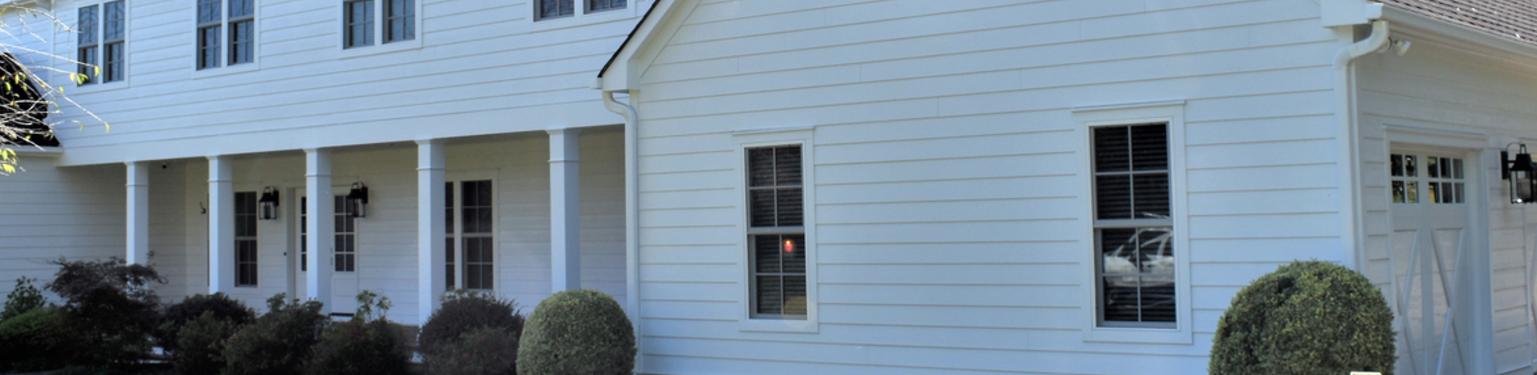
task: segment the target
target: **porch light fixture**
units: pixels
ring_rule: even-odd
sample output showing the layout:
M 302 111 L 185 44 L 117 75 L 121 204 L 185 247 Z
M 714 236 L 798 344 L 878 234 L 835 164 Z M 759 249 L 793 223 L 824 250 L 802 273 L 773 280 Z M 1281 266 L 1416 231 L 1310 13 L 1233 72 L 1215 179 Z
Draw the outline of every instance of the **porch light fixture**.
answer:
M 1534 179 L 1534 173 L 1537 173 L 1537 166 L 1534 166 L 1532 156 L 1528 152 L 1525 144 L 1519 144 L 1519 150 L 1513 159 L 1509 156 L 1508 147 L 1501 151 L 1501 177 L 1509 183 L 1511 204 L 1527 204 L 1537 202 L 1537 179 Z
M 259 219 L 264 220 L 276 220 L 279 218 L 278 207 L 280 203 L 279 194 L 277 189 L 273 187 L 265 187 L 258 201 L 259 209 Z
M 368 202 L 368 189 L 362 182 L 356 182 L 351 185 L 351 189 L 346 198 L 350 204 L 351 211 L 350 213 L 352 217 L 366 217 L 366 206 Z

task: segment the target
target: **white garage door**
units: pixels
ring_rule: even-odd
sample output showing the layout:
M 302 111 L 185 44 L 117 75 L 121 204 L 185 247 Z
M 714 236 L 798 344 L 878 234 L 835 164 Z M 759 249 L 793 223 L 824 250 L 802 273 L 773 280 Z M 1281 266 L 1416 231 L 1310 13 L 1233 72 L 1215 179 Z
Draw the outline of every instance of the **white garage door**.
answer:
M 1466 374 L 1471 355 L 1468 350 L 1467 297 L 1472 295 L 1470 278 L 1457 270 L 1467 269 L 1475 233 L 1469 230 L 1469 215 L 1476 179 L 1471 178 L 1474 158 L 1467 152 L 1415 148 L 1395 146 L 1389 162 L 1393 234 L 1390 240 L 1390 254 L 1393 279 L 1392 301 L 1398 338 L 1399 359 L 1396 372 L 1406 374 Z

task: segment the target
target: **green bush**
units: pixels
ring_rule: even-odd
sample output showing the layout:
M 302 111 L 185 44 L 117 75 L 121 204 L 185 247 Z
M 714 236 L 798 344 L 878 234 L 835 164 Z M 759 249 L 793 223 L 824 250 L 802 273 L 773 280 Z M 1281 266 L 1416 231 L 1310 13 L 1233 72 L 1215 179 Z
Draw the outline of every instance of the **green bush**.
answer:
M 409 368 L 409 357 L 408 350 L 399 336 L 399 330 L 384 317 L 390 305 L 388 298 L 379 298 L 371 292 L 365 291 L 358 294 L 359 309 L 351 321 L 331 326 L 324 332 L 314 350 L 313 356 L 307 367 L 307 373 L 319 375 L 407 375 Z
M 459 372 L 443 372 L 443 366 L 459 366 L 455 358 L 474 357 L 494 357 L 510 361 L 515 369 L 517 358 L 517 342 L 524 325 L 524 317 L 520 315 L 514 302 L 474 293 L 457 292 L 447 297 L 438 311 L 434 313 L 423 327 L 418 338 L 418 348 L 423 354 L 424 362 L 430 373 L 463 373 Z M 494 328 L 511 335 L 511 346 L 471 346 L 458 344 L 466 334 L 484 328 Z M 476 353 L 464 353 L 467 349 Z
M 152 346 L 150 336 L 158 325 L 159 301 L 153 290 L 154 284 L 164 282 L 152 268 L 142 265 L 129 265 L 118 259 L 102 261 L 69 261 L 62 259 L 55 262 L 60 268 L 47 288 L 66 300 L 63 310 L 72 328 L 81 334 L 82 346 L 76 349 L 81 355 L 77 365 L 122 367 L 134 365 L 147 356 Z
M 188 297 L 177 303 L 167 307 L 162 315 L 161 323 L 157 330 L 156 339 L 163 349 L 175 355 L 180 347 L 178 335 L 189 323 L 206 315 L 210 315 L 212 319 L 228 323 L 233 328 L 237 328 L 251 322 L 256 318 L 254 311 L 237 300 L 233 299 L 222 293 L 195 295 Z
M 67 319 L 61 310 L 49 307 L 33 309 L 0 322 L 0 372 L 26 372 L 59 369 L 70 363 L 79 349 L 78 335 L 72 331 Z
M 47 303 L 41 293 L 34 285 L 34 279 L 23 277 L 17 279 L 15 288 L 8 294 L 3 311 L 0 311 L 0 321 L 6 320 L 24 313 L 36 308 L 42 307 Z
M 619 304 L 606 294 L 591 290 L 559 292 L 540 303 L 529 319 L 518 350 L 518 373 L 524 375 L 549 374 L 629 374 L 633 371 L 636 348 L 632 325 Z
M 300 374 L 328 320 L 321 312 L 323 306 L 319 302 L 288 300 L 282 293 L 268 299 L 269 311 L 254 322 L 241 328 L 227 340 L 224 350 L 225 373 L 233 375 L 250 374 Z
M 457 339 L 440 348 L 436 354 L 428 373 L 435 375 L 506 375 L 517 374 L 517 350 L 519 338 L 518 334 L 506 328 L 500 327 L 480 327 L 464 334 Z
M 1391 375 L 1395 360 L 1395 344 L 1391 321 L 1393 317 L 1380 291 L 1360 274 L 1332 263 L 1311 261 L 1292 263 L 1258 279 L 1240 291 L 1219 322 L 1213 345 L 1209 368 L 1210 374 L 1345 374 L 1351 371 L 1375 371 Z
M 176 337 L 178 347 L 183 348 L 176 351 L 172 362 L 178 374 L 214 374 L 223 369 L 224 364 L 223 353 L 227 340 L 236 333 L 240 325 L 237 321 L 218 316 L 215 311 L 205 311 L 202 315 L 182 325 Z

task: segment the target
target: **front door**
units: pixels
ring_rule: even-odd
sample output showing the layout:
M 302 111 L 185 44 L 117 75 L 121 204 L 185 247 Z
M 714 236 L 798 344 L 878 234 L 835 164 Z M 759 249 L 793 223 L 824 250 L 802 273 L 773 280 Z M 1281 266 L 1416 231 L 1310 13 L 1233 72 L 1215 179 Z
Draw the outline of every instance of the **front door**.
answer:
M 332 220 L 335 238 L 329 242 L 333 246 L 331 306 L 329 310 L 334 313 L 345 314 L 352 314 L 357 309 L 356 296 L 361 289 L 359 283 L 357 257 L 357 218 L 352 217 L 345 195 L 339 195 L 332 198 L 334 203 Z M 290 252 L 293 257 L 290 263 L 293 268 L 291 285 L 295 285 L 296 297 L 305 299 L 307 274 L 313 266 L 308 259 L 308 220 L 312 219 L 307 211 L 307 197 L 302 194 L 293 194 L 297 199 L 296 205 L 298 213 L 293 230 L 295 242 L 291 248 L 299 250 Z
M 1389 183 L 1393 232 L 1389 244 L 1390 265 L 1393 277 L 1392 288 L 1399 356 L 1396 370 L 1405 374 L 1465 374 L 1473 355 L 1469 351 L 1468 297 L 1472 296 L 1471 276 L 1459 271 L 1468 268 L 1475 233 L 1470 229 L 1470 203 L 1474 196 L 1476 179 L 1469 178 L 1476 166 L 1471 152 L 1395 145 L 1389 160 Z

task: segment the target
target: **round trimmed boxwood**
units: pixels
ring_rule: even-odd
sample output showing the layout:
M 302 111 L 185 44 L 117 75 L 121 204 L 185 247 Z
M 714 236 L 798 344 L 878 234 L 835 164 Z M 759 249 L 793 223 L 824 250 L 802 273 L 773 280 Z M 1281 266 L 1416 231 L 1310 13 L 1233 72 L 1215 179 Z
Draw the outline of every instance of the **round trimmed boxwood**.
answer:
M 1393 316 L 1381 292 L 1359 273 L 1329 262 L 1308 261 L 1289 264 L 1259 278 L 1240 291 L 1219 321 L 1208 370 L 1212 374 L 1345 374 L 1351 371 L 1374 371 L 1391 375 L 1395 360 L 1395 342 L 1391 323 Z
M 521 338 L 518 354 L 518 375 L 549 374 L 630 374 L 633 370 L 636 351 L 633 329 L 629 320 L 620 306 L 611 296 L 592 290 L 578 290 L 557 293 L 541 302 L 529 319 Z

